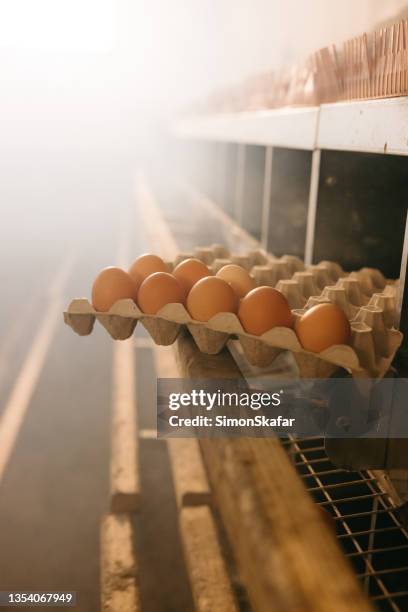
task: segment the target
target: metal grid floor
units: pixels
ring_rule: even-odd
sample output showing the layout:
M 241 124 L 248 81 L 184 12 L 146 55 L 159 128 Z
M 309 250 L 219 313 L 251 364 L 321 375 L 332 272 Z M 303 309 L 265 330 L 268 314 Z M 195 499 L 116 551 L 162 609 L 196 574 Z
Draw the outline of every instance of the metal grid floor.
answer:
M 408 612 L 408 533 L 396 516 L 395 509 L 389 496 L 381 490 L 375 477 L 369 471 L 357 471 L 351 472 L 336 468 L 326 456 L 323 438 L 308 438 L 298 439 L 290 437 L 282 441 L 292 459 L 294 465 L 316 503 L 328 514 L 328 521 L 333 522 L 339 542 L 353 566 L 367 594 L 380 611 Z

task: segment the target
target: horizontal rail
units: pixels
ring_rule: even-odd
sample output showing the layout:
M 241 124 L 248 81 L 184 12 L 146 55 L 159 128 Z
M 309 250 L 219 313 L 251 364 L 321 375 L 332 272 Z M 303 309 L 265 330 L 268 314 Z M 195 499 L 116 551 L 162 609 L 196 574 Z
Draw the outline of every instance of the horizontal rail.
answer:
M 272 110 L 205 115 L 181 119 L 174 127 L 174 132 L 178 137 L 213 141 L 250 144 L 311 150 L 324 149 L 408 155 L 408 144 L 406 136 L 406 127 L 408 119 L 408 96 L 371 100 L 365 100 L 324 104 L 319 107 L 288 108 Z

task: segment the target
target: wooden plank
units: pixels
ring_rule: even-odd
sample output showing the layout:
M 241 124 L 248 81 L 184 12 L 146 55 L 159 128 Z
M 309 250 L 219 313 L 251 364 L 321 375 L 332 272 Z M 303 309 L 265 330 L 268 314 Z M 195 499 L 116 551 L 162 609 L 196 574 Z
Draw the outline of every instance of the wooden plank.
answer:
M 144 439 L 148 440 L 157 439 L 157 433 L 156 429 L 143 429 L 139 430 L 139 439 Z
M 131 520 L 128 515 L 108 515 L 103 518 L 101 526 L 101 607 L 103 612 L 139 612 L 141 609 L 138 585 L 138 571 L 134 548 Z
M 113 345 L 112 394 L 111 437 L 110 490 L 110 512 L 115 513 L 131 513 L 139 510 L 141 502 L 139 466 L 139 447 L 136 404 L 136 349 L 133 338 L 124 341 L 116 341 Z M 129 261 L 130 225 L 124 217 L 120 217 L 120 239 L 117 257 L 117 265 L 122 268 L 127 269 Z
M 203 463 L 200 448 L 196 439 L 180 438 L 167 440 L 170 462 L 173 478 L 177 503 L 179 508 L 186 506 L 196 506 L 210 504 L 212 500 L 210 488 Z
M 278 439 L 227 438 L 223 439 L 201 439 L 201 446 L 217 504 L 237 561 L 238 567 L 252 605 L 257 612 L 285 611 L 324 612 L 331 610 L 338 612 L 367 611 L 372 609 L 336 541 L 292 466 Z M 238 376 L 237 366 L 228 352 L 209 358 L 199 352 L 191 338 L 184 336 L 177 341 L 177 357 L 182 376 L 202 378 L 213 375 L 222 378 L 221 372 L 229 372 L 229 377 Z M 218 360 L 219 368 L 215 367 Z
M 167 442 L 169 457 L 173 478 L 177 504 L 179 508 L 183 506 L 194 506 L 211 503 L 211 495 L 210 488 L 202 459 L 200 448 L 196 439 L 188 438 L 169 438 Z M 164 347 L 154 346 L 154 354 L 157 376 L 161 378 L 178 378 L 179 374 L 176 363 L 173 347 Z
M 110 476 L 110 508 L 112 513 L 137 512 L 140 508 L 141 498 L 138 459 L 139 458 L 136 413 L 135 362 L 135 350 L 131 339 L 114 343 L 113 366 L 113 384 L 111 457 Z
M 180 515 L 180 528 L 187 566 L 194 600 L 197 612 L 234 612 L 238 610 L 220 547 L 213 518 L 210 509 L 205 506 L 193 508 L 182 508 Z
M 169 458 L 173 476 L 176 498 L 178 506 L 207 504 L 211 502 L 211 493 L 197 440 L 193 439 L 168 439 Z M 139 210 L 149 240 L 153 248 L 160 245 L 160 254 L 167 259 L 173 259 L 179 250 L 176 242 L 157 205 L 156 200 L 141 176 L 137 182 L 136 187 Z M 173 347 L 166 347 L 154 345 L 153 350 L 157 376 L 163 378 L 179 378 L 179 373 L 175 359 Z

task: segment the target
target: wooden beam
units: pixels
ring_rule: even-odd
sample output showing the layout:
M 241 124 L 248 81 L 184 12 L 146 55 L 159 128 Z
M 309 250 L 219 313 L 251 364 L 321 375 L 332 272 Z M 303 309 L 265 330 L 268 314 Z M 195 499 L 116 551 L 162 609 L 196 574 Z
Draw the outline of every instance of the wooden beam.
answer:
M 110 477 L 110 510 L 114 513 L 137 512 L 140 508 L 141 500 L 139 466 L 138 459 L 139 455 L 138 444 L 136 405 L 136 394 L 135 379 L 136 375 L 135 362 L 135 350 L 131 339 L 124 341 L 116 342 L 114 346 L 113 363 L 113 385 L 111 454 Z
M 235 555 L 239 570 L 253 608 L 259 612 L 326 612 L 331 609 L 340 612 L 365 612 L 372 609 L 344 555 L 291 464 L 278 439 L 221 438 L 200 440 L 201 446 L 217 505 Z M 230 354 L 226 350 L 221 355 L 209 357 L 201 354 L 190 337 L 184 336 L 177 341 L 176 348 L 181 375 L 192 378 L 217 377 L 238 377 L 239 371 Z
M 169 457 L 173 478 L 177 504 L 179 508 L 183 506 L 194 506 L 211 503 L 211 495 L 210 488 L 205 470 L 199 445 L 197 439 L 187 438 L 169 438 L 167 442 Z M 179 373 L 175 359 L 174 347 L 166 347 L 154 346 L 154 354 L 157 378 L 179 378 Z
M 210 488 L 203 462 L 200 448 L 196 439 L 181 438 L 177 439 L 167 439 L 170 462 L 173 478 L 177 504 L 179 508 L 186 506 L 196 506 L 210 504 L 212 500 Z
M 101 607 L 103 612 L 140 612 L 141 608 L 138 584 L 138 569 L 133 544 L 133 535 L 131 521 L 129 515 L 108 515 L 103 518 L 101 528 Z
M 211 502 L 211 494 L 197 439 L 168 439 L 168 445 L 169 457 L 174 483 L 176 499 L 178 506 L 207 504 Z M 153 194 L 141 176 L 139 176 L 136 186 L 139 210 L 149 241 L 154 249 L 167 259 L 174 259 L 179 250 L 177 243 L 162 215 Z M 166 347 L 154 345 L 153 350 L 157 377 L 166 378 L 179 378 L 179 372 L 176 364 L 174 351 L 173 347 Z
M 180 515 L 180 528 L 185 555 L 196 612 L 237 612 L 237 607 L 220 547 L 214 522 L 210 509 L 205 506 L 193 508 L 182 508 Z

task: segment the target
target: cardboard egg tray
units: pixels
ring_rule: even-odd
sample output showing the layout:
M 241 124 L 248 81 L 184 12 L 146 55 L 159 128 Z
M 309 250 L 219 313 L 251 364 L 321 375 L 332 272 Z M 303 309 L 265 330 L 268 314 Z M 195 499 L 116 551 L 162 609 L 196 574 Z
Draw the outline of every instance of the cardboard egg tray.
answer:
M 278 258 L 259 250 L 251 251 L 243 255 L 232 255 L 222 246 L 196 248 L 193 253 L 180 253 L 174 262 L 168 263 L 169 271 L 182 261 L 190 257 L 195 257 L 206 263 L 215 274 L 224 264 L 235 263 L 247 269 L 253 278 L 256 286 L 266 285 L 275 287 L 286 296 L 295 318 L 301 316 L 306 310 L 319 303 L 330 302 L 338 304 L 343 310 L 350 321 L 352 333 L 350 345 L 335 345 L 318 354 L 306 351 L 301 347 L 293 328 L 276 327 L 259 336 L 254 336 L 245 332 L 237 316 L 232 313 L 220 313 L 204 323 L 193 320 L 182 304 L 168 304 L 155 315 L 145 315 L 132 300 L 121 300 L 114 304 L 108 312 L 96 312 L 87 299 L 74 299 L 64 314 L 64 321 L 79 335 L 90 335 L 96 318 L 114 339 L 122 340 L 131 336 L 139 320 L 157 345 L 169 345 L 174 342 L 183 327 L 187 328 L 201 351 L 208 354 L 218 354 L 230 338 L 238 339 L 249 362 L 259 367 L 267 367 L 284 350 L 292 351 L 298 365 L 301 376 L 313 378 L 330 376 L 338 367 L 346 368 L 354 377 L 382 377 L 388 369 L 402 341 L 402 333 L 395 328 L 396 318 L 396 282 L 386 280 L 379 270 L 364 268 L 356 272 L 346 273 L 334 262 L 323 261 L 316 265 L 306 267 L 298 257 L 288 255 Z

